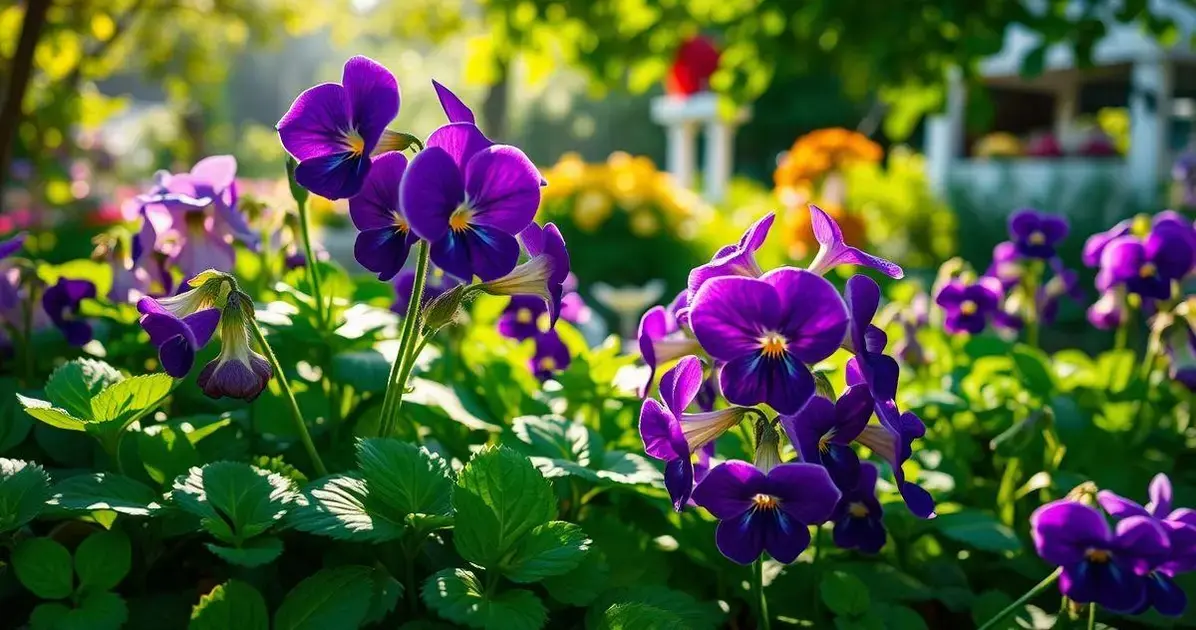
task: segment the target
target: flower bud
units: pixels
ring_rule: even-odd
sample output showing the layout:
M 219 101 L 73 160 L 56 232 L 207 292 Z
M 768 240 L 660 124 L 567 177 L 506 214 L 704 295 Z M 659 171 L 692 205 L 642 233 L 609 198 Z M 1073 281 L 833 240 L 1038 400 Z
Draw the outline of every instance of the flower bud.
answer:
M 756 447 L 753 462 L 755 467 L 766 474 L 781 463 L 779 448 L 779 434 L 770 422 L 762 416 L 757 419 L 755 427 Z
M 254 400 L 265 388 L 273 374 L 270 364 L 263 356 L 252 350 L 250 328 L 254 316 L 251 298 L 239 291 L 234 291 L 228 295 L 227 302 L 221 314 L 220 323 L 222 346 L 219 356 L 204 367 L 197 379 L 198 384 L 207 396 L 218 399 L 225 396 L 250 401 Z

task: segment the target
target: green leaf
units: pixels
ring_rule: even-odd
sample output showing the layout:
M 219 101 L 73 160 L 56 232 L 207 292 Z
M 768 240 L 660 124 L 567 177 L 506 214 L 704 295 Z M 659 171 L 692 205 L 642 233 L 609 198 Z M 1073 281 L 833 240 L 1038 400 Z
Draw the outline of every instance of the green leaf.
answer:
M 930 630 L 924 618 L 914 610 L 903 606 L 883 604 L 877 604 L 872 607 L 872 612 L 884 620 L 884 629 L 889 630 Z
M 870 598 L 867 586 L 853 574 L 843 571 L 832 571 L 824 576 L 819 587 L 821 599 L 831 611 L 840 616 L 859 616 L 865 614 L 870 609 Z
M 67 627 L 68 619 L 74 610 L 64 604 L 56 603 L 43 603 L 35 607 L 31 614 L 29 622 L 31 630 L 54 630 Z
M 389 381 L 390 362 L 377 350 L 370 349 L 366 350 L 339 353 L 333 357 L 333 366 L 337 380 L 352 387 L 359 393 L 370 392 L 376 393 L 385 391 Z
M 226 461 L 208 464 L 201 468 L 195 467 L 175 480 L 171 497 L 183 509 L 200 518 L 202 526 L 217 539 L 235 546 L 264 532 L 284 517 L 296 494 L 290 482 L 282 476 L 259 469 L 243 463 Z
M 148 476 L 159 484 L 163 484 L 187 472 L 191 467 L 201 465 L 202 459 L 188 437 L 168 424 L 162 423 L 144 427 L 142 431 L 138 432 L 136 438 L 139 456 Z
M 1049 398 L 1054 392 L 1055 387 L 1049 366 L 1049 358 L 1041 351 L 1024 346 L 1016 346 L 1012 353 L 1015 368 L 1027 390 L 1045 399 Z
M 129 539 L 118 530 L 96 532 L 87 537 L 76 549 L 74 559 L 74 568 L 79 580 L 79 587 L 85 592 L 95 592 L 113 590 L 126 576 L 131 568 L 132 551 Z
M 1097 359 L 1096 376 L 1103 379 L 1104 386 L 1110 393 L 1120 393 L 1125 391 L 1133 380 L 1138 361 L 1134 351 L 1129 349 L 1109 351 L 1101 354 Z
M 363 623 L 367 626 L 382 621 L 396 606 L 404 591 L 404 586 L 384 570 L 374 570 L 374 577 L 373 594 L 371 600 L 370 609 Z
M 42 599 L 62 599 L 71 595 L 74 589 L 72 561 L 70 553 L 63 545 L 49 538 L 30 538 L 19 544 L 12 554 L 12 564 L 18 579 L 26 588 Z
M 287 518 L 288 525 L 298 530 L 339 540 L 374 543 L 400 539 L 404 531 L 403 521 L 394 521 L 380 510 L 372 510 L 371 506 L 378 501 L 372 497 L 365 481 L 350 476 L 333 476 L 315 482 L 303 492 L 289 512 Z
M 500 571 L 510 580 L 520 583 L 528 583 L 538 581 L 546 577 L 565 574 L 579 566 L 586 555 L 592 542 L 578 525 L 561 521 L 554 521 L 536 527 L 519 541 L 512 555 L 505 559 L 500 567 Z
M 1009 553 L 1021 550 L 1022 545 L 1015 532 L 986 513 L 973 510 L 966 510 L 957 513 L 942 515 L 931 522 L 947 537 L 980 550 L 998 553 Z
M 272 562 L 280 556 L 284 550 L 282 540 L 272 536 L 263 536 L 248 540 L 237 547 L 227 547 L 209 543 L 204 544 L 211 552 L 230 564 L 251 568 L 261 566 Z
M 64 409 L 55 407 L 50 402 L 17 394 L 16 398 L 26 413 L 32 417 L 48 425 L 65 430 L 76 431 L 85 431 L 87 422 L 73 416 Z
M 525 452 L 529 455 L 576 462 L 584 466 L 591 466 L 590 433 L 583 423 L 570 421 L 560 416 L 524 416 L 516 418 L 512 421 L 512 430 L 518 439 L 527 445 Z
M 375 569 L 365 566 L 350 565 L 324 569 L 297 584 L 288 594 L 276 612 L 274 618 L 274 630 L 339 630 L 359 627 L 370 612 L 373 595 Z
M 174 385 L 174 379 L 166 373 L 156 373 L 129 378 L 108 387 L 91 399 L 91 412 L 96 422 L 105 425 L 104 430 L 121 430 L 154 409 L 169 395 Z
M 634 602 L 625 602 L 612 605 L 603 612 L 596 626 L 597 630 L 688 630 L 685 620 L 675 613 L 649 604 Z
M 444 619 L 473 628 L 488 630 L 538 630 L 544 626 L 547 620 L 547 611 L 533 592 L 520 589 L 506 590 L 494 596 L 487 594 L 475 574 L 465 569 L 451 568 L 441 571 L 431 576 L 424 585 L 422 596 L 426 605 Z
M 22 443 L 28 435 L 34 424 L 32 417 L 25 412 L 16 398 L 17 383 L 14 378 L 0 378 L 0 455 Z
M 21 527 L 34 519 L 42 510 L 44 504 L 50 496 L 50 480 L 48 475 L 40 465 L 20 460 L 0 458 L 0 532 L 10 531 Z
M 453 504 L 457 514 L 454 538 L 457 550 L 466 559 L 484 567 L 493 567 L 531 529 L 552 519 L 556 511 L 556 502 L 549 483 L 524 456 L 506 447 L 480 450 L 460 473 L 453 495 Z
M 129 612 L 125 600 L 115 593 L 101 591 L 88 594 L 82 597 L 74 609 L 63 604 L 51 603 L 42 604 L 35 608 L 30 619 L 30 625 L 33 630 L 120 630 L 128 620 Z
M 658 585 L 638 585 L 615 589 L 606 592 L 591 605 L 586 621 L 587 628 L 601 626 L 603 616 L 615 606 L 624 605 L 633 605 L 644 606 L 661 611 L 661 619 L 680 618 L 686 628 L 693 630 L 710 630 L 721 627 L 725 616 L 716 604 L 699 602 L 689 594 Z
M 610 568 L 604 555 L 599 550 L 591 548 L 577 567 L 565 574 L 545 578 L 541 583 L 552 598 L 560 602 L 576 606 L 586 606 L 593 602 L 609 584 Z
M 93 418 L 91 400 L 104 389 L 125 379 L 120 372 L 105 362 L 81 357 L 57 368 L 51 375 L 46 383 L 44 390 L 48 399 L 74 417 L 87 421 Z
M 193 607 L 190 619 L 189 630 L 227 630 L 234 628 L 241 630 L 269 630 L 269 614 L 263 597 L 253 586 L 238 580 L 231 580 L 216 587 L 206 595 Z
M 159 494 L 149 487 L 134 479 L 113 473 L 95 472 L 75 476 L 64 480 L 53 487 L 53 496 L 47 504 L 72 512 L 90 512 L 98 510 L 109 510 L 133 516 L 147 516 L 161 508 Z
M 609 450 L 604 453 L 600 469 L 597 474 L 599 478 L 620 484 L 637 485 L 652 484 L 662 480 L 663 476 L 658 469 L 645 458 L 638 454 L 615 450 Z
M 1003 592 L 996 590 L 988 590 L 979 594 L 972 605 L 971 616 L 978 628 L 1001 612 L 1013 602 L 1013 598 Z M 1019 627 L 1016 619 L 1017 615 L 1008 617 L 1006 622 L 998 625 L 995 630 L 1013 630 Z
M 372 438 L 360 441 L 357 446 L 357 462 L 368 488 L 371 499 L 388 510 L 389 514 L 401 519 L 411 514 L 448 517 L 452 512 L 451 498 L 453 487 L 448 464 L 442 457 L 423 448 L 391 438 Z

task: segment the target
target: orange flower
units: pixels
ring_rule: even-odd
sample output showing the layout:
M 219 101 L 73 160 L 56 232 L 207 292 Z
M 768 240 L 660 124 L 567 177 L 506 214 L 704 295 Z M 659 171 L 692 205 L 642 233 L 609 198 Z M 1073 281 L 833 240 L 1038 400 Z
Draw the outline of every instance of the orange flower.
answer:
M 798 138 L 790 149 L 782 158 L 774 174 L 774 180 L 777 188 L 793 188 L 814 182 L 829 172 L 839 170 L 849 164 L 864 162 L 879 162 L 883 156 L 883 148 L 862 134 L 842 128 L 829 128 L 814 131 Z

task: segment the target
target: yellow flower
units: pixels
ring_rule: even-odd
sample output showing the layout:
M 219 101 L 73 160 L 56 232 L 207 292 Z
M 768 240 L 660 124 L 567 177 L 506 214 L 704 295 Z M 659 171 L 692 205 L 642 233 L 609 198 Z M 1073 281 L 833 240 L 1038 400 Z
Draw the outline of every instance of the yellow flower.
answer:
M 595 190 L 587 190 L 578 195 L 575 201 L 573 219 L 579 229 L 588 232 L 592 232 L 598 229 L 607 219 L 611 212 L 612 201 L 605 193 Z
M 630 223 L 631 232 L 636 236 L 642 238 L 648 238 L 654 236 L 659 230 L 660 226 L 660 222 L 657 216 L 651 211 L 644 209 L 640 209 L 633 212 Z
M 979 140 L 974 147 L 974 154 L 979 158 L 1013 157 L 1022 155 L 1023 149 L 1021 141 L 1014 135 L 1002 132 L 997 132 L 986 135 Z

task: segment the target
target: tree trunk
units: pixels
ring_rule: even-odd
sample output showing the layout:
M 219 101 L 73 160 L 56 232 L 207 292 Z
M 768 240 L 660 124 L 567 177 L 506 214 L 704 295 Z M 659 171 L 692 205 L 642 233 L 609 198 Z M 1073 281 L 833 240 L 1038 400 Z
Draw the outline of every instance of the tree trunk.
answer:
M 28 0 L 16 51 L 10 65 L 10 75 L 3 106 L 0 110 L 0 212 L 3 212 L 3 195 L 4 185 L 9 175 L 9 167 L 13 146 L 23 113 L 22 106 L 32 72 L 35 49 L 46 21 L 47 13 L 51 0 Z
M 483 131 L 489 138 L 501 142 L 511 141 L 508 137 L 509 113 L 509 61 L 500 61 L 500 77 L 488 90 L 482 106 L 482 112 L 484 123 Z

